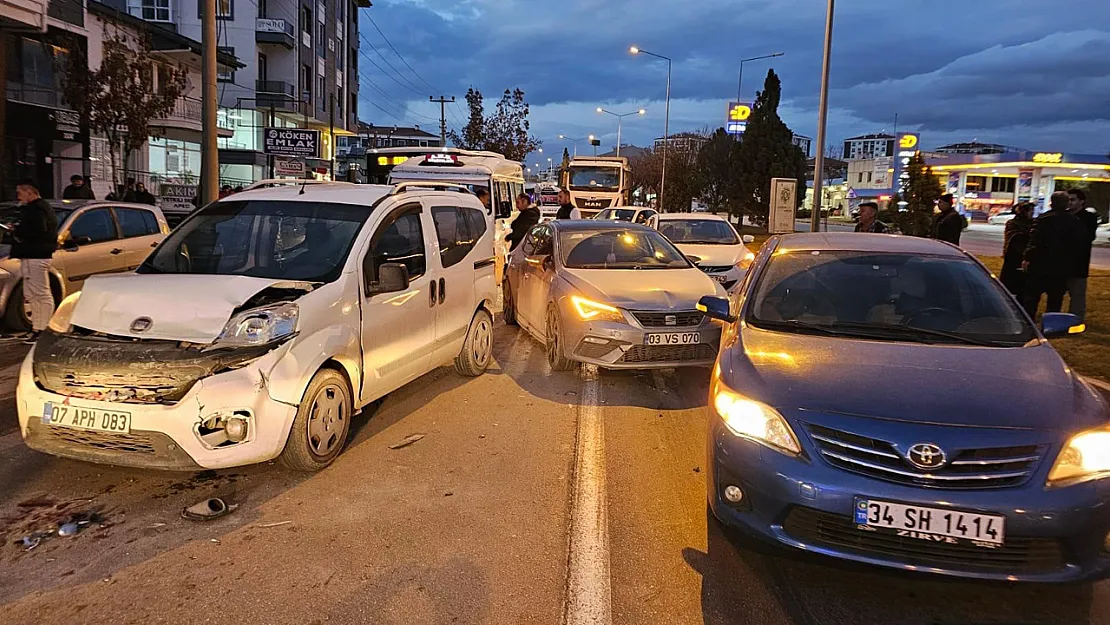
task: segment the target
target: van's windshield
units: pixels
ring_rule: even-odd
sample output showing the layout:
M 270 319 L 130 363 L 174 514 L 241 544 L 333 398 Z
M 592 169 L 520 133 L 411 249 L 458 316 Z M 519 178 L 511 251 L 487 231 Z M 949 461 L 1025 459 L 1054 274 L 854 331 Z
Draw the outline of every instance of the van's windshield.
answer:
M 338 278 L 359 231 L 371 212 L 368 207 L 343 204 L 256 200 L 218 202 L 203 209 L 174 230 L 137 271 L 144 273 L 243 275 L 264 278 L 330 282 Z

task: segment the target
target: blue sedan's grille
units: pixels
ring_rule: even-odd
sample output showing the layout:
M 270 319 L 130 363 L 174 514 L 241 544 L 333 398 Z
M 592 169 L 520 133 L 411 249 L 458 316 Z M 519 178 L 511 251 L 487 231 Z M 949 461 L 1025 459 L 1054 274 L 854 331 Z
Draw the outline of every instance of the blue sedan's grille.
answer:
M 895 446 L 889 442 L 814 424 L 806 424 L 810 435 L 824 460 L 837 468 L 896 483 L 936 488 L 959 489 L 979 489 L 1017 486 L 1027 481 L 1041 459 L 1043 448 L 1035 445 L 954 450 L 949 452 L 949 462 L 940 468 L 930 471 L 922 471 L 913 466 L 900 454 Z

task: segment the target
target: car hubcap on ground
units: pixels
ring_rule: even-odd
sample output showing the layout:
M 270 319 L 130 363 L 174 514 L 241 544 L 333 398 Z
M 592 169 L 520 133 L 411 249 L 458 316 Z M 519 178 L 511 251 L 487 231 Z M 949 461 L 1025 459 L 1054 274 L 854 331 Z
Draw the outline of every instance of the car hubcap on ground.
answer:
M 474 332 L 472 344 L 472 356 L 475 363 L 481 367 L 485 367 L 490 358 L 492 345 L 492 329 L 484 316 L 477 320 Z
M 312 401 L 308 424 L 308 441 L 311 451 L 318 456 L 328 456 L 342 441 L 342 436 L 345 430 L 348 417 L 346 404 L 343 391 L 337 385 L 327 385 L 319 390 Z

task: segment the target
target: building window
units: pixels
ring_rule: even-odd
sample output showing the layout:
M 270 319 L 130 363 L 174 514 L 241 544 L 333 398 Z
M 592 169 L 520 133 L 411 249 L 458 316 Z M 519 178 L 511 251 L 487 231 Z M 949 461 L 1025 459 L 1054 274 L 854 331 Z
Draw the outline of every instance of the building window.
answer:
M 321 75 L 318 79 L 318 96 L 320 99 L 317 104 L 317 109 L 321 112 L 326 112 L 328 109 L 326 100 L 327 86 L 325 77 Z
M 235 81 L 235 69 L 226 66 L 218 65 L 217 68 L 217 79 L 219 82 L 232 83 Z M 235 47 L 217 47 L 217 52 L 233 56 L 235 55 Z
M 312 9 L 307 6 L 302 6 L 301 21 L 301 31 L 310 35 L 312 34 L 312 26 L 313 22 L 312 17 Z
M 163 22 L 172 22 L 172 13 L 171 0 L 128 0 L 128 12 L 132 15 L 148 21 Z
M 233 0 L 216 0 L 216 15 L 217 19 L 230 20 L 234 19 L 234 4 Z M 205 0 L 198 0 L 198 18 L 203 18 L 203 10 L 206 3 Z M 168 2 L 170 0 L 163 0 Z
M 311 102 L 312 91 L 313 89 L 313 75 L 311 66 L 305 64 L 302 69 L 301 87 L 302 89 L 302 101 Z
M 993 176 L 991 184 L 991 191 L 999 193 L 1014 193 L 1016 184 L 1016 178 L 994 177 Z
M 326 28 L 324 23 L 318 23 L 317 27 L 316 46 L 316 52 L 319 57 L 326 58 L 326 43 L 327 39 L 326 34 Z
M 343 115 L 344 98 L 342 96 L 342 91 L 336 93 L 336 97 L 335 101 L 336 105 L 335 113 L 337 118 L 342 119 Z

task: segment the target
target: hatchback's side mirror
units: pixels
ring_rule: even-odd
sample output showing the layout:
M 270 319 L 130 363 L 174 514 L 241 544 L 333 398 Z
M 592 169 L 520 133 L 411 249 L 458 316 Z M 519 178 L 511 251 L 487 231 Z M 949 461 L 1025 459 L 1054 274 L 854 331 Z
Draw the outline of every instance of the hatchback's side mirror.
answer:
M 715 296 L 703 296 L 696 305 L 697 310 L 698 310 L 710 318 L 729 323 L 736 321 L 736 317 L 731 314 L 729 300 Z
M 752 235 L 742 235 L 741 239 L 744 244 L 749 244 L 754 243 L 755 239 L 756 238 Z
M 1067 313 L 1045 313 L 1042 318 L 1041 325 L 1043 334 L 1047 337 L 1061 337 L 1083 333 L 1086 329 L 1085 325 L 1081 319 L 1074 315 Z
M 403 291 L 409 288 L 409 275 L 405 265 L 398 263 L 384 263 L 378 267 L 378 280 L 369 284 L 367 290 L 369 295 L 384 293 L 390 293 Z

